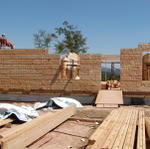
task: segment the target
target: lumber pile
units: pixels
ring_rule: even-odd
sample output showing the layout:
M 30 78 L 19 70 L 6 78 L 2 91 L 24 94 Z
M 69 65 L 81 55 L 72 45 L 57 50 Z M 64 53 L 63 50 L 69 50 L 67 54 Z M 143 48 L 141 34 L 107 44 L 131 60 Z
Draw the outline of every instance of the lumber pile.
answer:
M 133 108 L 121 108 L 113 110 L 103 122 L 92 135 L 89 139 L 89 143 L 88 144 L 87 149 L 134 149 L 136 145 L 136 148 L 139 149 L 144 149 L 146 148 L 145 137 L 145 122 L 144 111 L 137 108 L 131 107 Z M 137 131 L 137 136 L 136 134 Z
M 118 105 L 123 104 L 123 98 L 122 91 L 120 90 L 100 90 L 98 93 L 96 100 L 96 102 L 95 102 L 97 107 L 118 107 Z
M 28 147 L 31 144 L 43 136 L 56 127 L 65 121 L 70 117 L 75 114 L 76 109 L 75 105 L 71 105 L 71 106 L 54 113 L 49 112 L 45 114 L 26 123 L 22 124 L 16 126 L 16 125 L 10 128 L 5 127 L 0 129 L 0 141 L 1 149 L 24 149 Z M 4 120 L 0 121 L 1 125 L 6 125 L 6 124 L 11 122 L 11 120 L 7 119 L 9 120 Z

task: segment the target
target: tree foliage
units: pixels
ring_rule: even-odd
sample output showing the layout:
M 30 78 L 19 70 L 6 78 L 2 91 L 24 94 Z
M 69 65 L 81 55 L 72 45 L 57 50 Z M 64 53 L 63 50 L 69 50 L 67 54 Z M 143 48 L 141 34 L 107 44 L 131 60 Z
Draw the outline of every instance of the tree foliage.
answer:
M 77 27 L 68 23 L 67 21 L 64 21 L 62 27 L 55 28 L 55 33 L 48 33 L 44 30 L 39 30 L 37 33 L 33 34 L 34 38 L 34 44 L 36 48 L 49 48 L 53 42 L 54 46 L 54 48 L 56 52 L 56 53 L 65 54 L 70 52 L 81 53 L 86 53 L 88 48 L 86 46 L 86 38 L 83 36 L 81 31 L 77 29 Z
M 34 38 L 34 43 L 36 48 L 49 48 L 52 41 L 55 37 L 55 34 L 52 34 L 48 33 L 44 30 L 39 30 L 37 33 L 33 34 Z
M 55 28 L 56 33 L 54 34 L 56 35 L 58 40 L 56 44 L 55 45 L 56 51 L 57 53 L 61 53 L 62 54 L 71 52 L 80 53 L 86 53 L 88 48 L 86 46 L 86 38 L 82 35 L 81 31 L 77 30 L 77 27 L 73 26 L 75 25 L 71 25 L 66 21 L 64 21 L 63 24 L 63 26 L 58 28 Z

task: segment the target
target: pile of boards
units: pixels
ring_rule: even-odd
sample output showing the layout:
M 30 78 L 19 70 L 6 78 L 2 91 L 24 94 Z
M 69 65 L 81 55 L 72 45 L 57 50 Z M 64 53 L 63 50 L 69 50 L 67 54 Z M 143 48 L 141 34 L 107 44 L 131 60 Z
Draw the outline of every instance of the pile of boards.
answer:
M 143 109 L 139 109 L 134 107 L 127 108 L 129 107 L 122 107 L 112 111 L 103 122 L 96 130 L 89 139 L 89 143 L 88 144 L 87 149 L 146 149 L 146 138 L 145 131 L 149 131 L 148 132 L 149 135 L 150 133 L 150 118 L 146 118 L 145 117 L 145 113 Z M 145 121 L 146 122 L 146 126 L 145 128 Z M 145 130 L 146 127 L 148 129 Z
M 7 120 L 1 120 L 0 123 L 0 128 L 1 126 L 0 133 L 0 148 L 3 149 L 22 149 L 29 148 L 29 146 L 53 129 L 65 121 L 73 115 L 75 114 L 76 110 L 76 109 L 75 105 L 71 105 L 68 107 L 53 113 L 52 112 L 48 112 L 30 121 L 19 125 L 13 125 L 12 123 L 10 127 L 9 123 L 13 121 L 9 119 Z M 6 125 L 6 127 L 2 127 L 4 125 Z

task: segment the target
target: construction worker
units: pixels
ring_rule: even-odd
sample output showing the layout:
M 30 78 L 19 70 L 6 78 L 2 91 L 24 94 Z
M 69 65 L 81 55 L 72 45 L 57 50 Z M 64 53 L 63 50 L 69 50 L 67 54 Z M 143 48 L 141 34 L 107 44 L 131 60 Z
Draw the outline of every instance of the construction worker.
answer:
M 1 38 L 0 36 L 1 48 L 1 49 L 5 49 L 7 46 L 7 40 L 5 34 L 2 34 Z
M 7 35 L 3 34 L 2 35 L 0 38 L 0 49 L 7 49 L 5 48 L 10 47 L 12 50 L 14 48 L 13 44 L 7 40 L 6 36 Z

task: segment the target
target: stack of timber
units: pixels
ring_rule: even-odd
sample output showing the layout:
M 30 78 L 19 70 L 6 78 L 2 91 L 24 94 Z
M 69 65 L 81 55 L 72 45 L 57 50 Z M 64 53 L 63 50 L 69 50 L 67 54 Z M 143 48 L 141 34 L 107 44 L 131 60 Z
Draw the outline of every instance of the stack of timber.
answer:
M 41 116 L 23 124 L 17 125 L 11 124 L 13 125 L 7 125 L 9 124 L 13 121 L 9 119 L 7 120 L 1 120 L 0 123 L 1 127 L 0 132 L 0 148 L 3 149 L 24 149 L 26 148 L 40 138 L 45 135 L 50 131 L 65 121 L 73 115 L 75 114 L 76 110 L 76 109 L 75 105 L 71 105 L 71 106 L 54 113 L 49 112 Z M 2 126 L 6 126 L 4 127 L 3 128 Z
M 145 136 L 145 120 L 144 111 L 137 108 L 131 107 L 133 108 L 121 108 L 113 110 L 103 122 L 96 130 L 89 139 L 89 143 L 88 144 L 87 149 L 136 149 L 146 149 Z
M 120 90 L 100 90 L 98 93 L 96 100 L 96 102 L 95 102 L 97 107 L 118 107 L 118 105 L 123 104 L 123 98 L 122 91 Z

